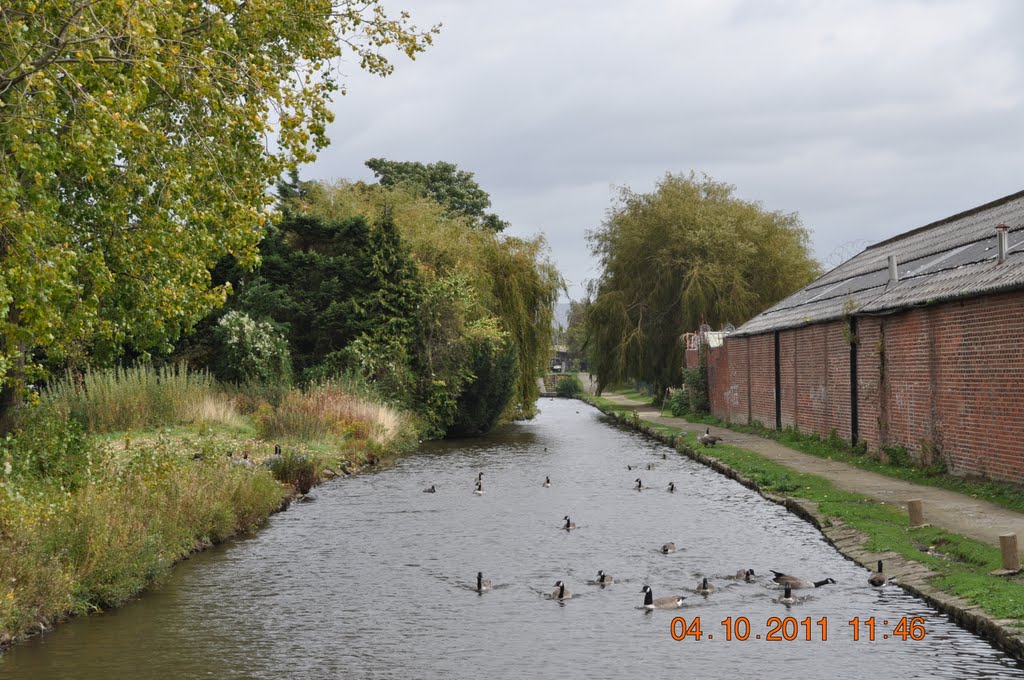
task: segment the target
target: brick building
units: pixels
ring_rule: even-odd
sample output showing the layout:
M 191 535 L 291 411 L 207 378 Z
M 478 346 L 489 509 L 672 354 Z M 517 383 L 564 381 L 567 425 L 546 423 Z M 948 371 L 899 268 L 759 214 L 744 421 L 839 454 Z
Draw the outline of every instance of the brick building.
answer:
M 920 463 L 943 461 L 952 473 L 1024 482 L 1024 191 L 879 242 L 744 324 L 708 353 L 711 412 L 728 421 L 742 423 L 757 421 L 768 427 L 791 427 L 825 436 L 834 431 L 849 442 L 865 442 L 871 450 L 901 445 Z

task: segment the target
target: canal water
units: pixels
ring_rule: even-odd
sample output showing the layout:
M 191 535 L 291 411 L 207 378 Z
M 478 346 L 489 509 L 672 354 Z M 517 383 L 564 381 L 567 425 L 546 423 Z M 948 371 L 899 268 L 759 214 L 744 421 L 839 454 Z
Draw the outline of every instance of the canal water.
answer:
M 76 620 L 0 656 L 0 677 L 7 679 L 144 677 L 165 678 L 719 678 L 1015 678 L 1024 676 L 1024 667 L 893 585 L 878 590 L 867 585 L 868 573 L 833 550 L 813 527 L 745 488 L 637 434 L 616 429 L 595 409 L 574 401 L 544 399 L 536 420 L 505 426 L 486 438 L 426 443 L 419 452 L 380 472 L 333 481 L 315 489 L 309 500 L 273 517 L 258 535 L 228 543 L 182 563 L 162 586 L 117 611 Z M 837 584 L 799 592 L 796 605 L 781 605 L 769 569 L 820 580 L 831 576 Z M 684 595 L 682 610 L 642 610 L 644 584 L 657 596 Z M 481 595 L 473 591 L 478 570 L 497 587 Z M 561 602 L 548 597 L 560 580 L 574 596 Z M 615 577 L 609 588 L 589 584 L 600 569 Z M 704 576 L 718 588 L 707 597 L 693 591 Z M 691 635 L 674 640 L 673 620 L 683 618 Z M 748 567 L 758 575 L 751 584 L 729 577 Z M 479 472 L 483 472 L 483 496 L 472 492 Z M 679 548 L 663 555 L 658 548 L 671 541 Z M 875 619 L 875 639 L 870 641 L 867 619 Z M 578 528 L 562 530 L 566 514 Z M 683 623 L 675 621 L 675 637 L 683 637 Z M 860 619 L 857 641 L 850 620 Z M 647 489 L 635 491 L 637 477 Z

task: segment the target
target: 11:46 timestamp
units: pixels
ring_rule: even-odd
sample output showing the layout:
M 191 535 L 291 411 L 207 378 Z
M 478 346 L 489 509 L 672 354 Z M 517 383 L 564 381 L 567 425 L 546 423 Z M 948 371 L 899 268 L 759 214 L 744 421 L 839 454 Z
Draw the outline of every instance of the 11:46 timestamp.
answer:
M 798 639 L 828 641 L 828 617 L 823 617 L 814 621 L 811 617 L 800 619 L 793 617 L 771 617 L 766 620 L 764 633 L 752 633 L 751 623 L 747 617 L 728 617 L 720 622 L 725 634 L 718 636 L 728 641 L 736 640 L 743 641 L 750 639 L 772 641 L 793 641 Z M 901 617 L 890 630 L 890 620 L 882 619 L 879 623 L 874 616 L 864 619 L 855 617 L 846 623 L 852 628 L 853 641 L 884 639 L 923 640 L 926 634 L 923 617 Z M 701 628 L 701 618 L 697 616 L 688 621 L 681 617 L 675 617 L 670 624 L 672 639 L 680 641 L 690 638 L 700 641 L 704 636 L 710 641 L 716 636 L 712 633 L 704 634 Z

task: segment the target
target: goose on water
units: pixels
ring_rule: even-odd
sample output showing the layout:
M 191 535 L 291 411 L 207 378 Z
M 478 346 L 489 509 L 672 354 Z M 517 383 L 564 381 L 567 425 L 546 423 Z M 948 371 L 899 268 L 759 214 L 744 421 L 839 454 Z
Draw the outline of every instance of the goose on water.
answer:
M 567 531 L 570 531 L 576 528 L 576 524 L 570 520 L 569 516 L 567 515 L 564 517 L 565 523 L 562 528 Z
M 482 481 L 477 481 L 474 491 L 475 495 L 483 495 L 484 491 L 482 485 Z
M 423 492 L 428 493 L 435 493 L 436 491 L 436 485 L 432 484 L 430 487 L 423 489 Z
M 612 576 L 605 573 L 603 570 L 599 570 L 597 582 L 601 585 L 607 585 L 611 584 L 615 581 Z
M 565 589 L 564 583 L 560 580 L 556 582 L 555 587 L 556 588 L 551 594 L 551 599 L 563 600 L 564 599 L 569 599 L 573 596 L 570 592 Z
M 676 489 L 675 486 L 674 482 L 670 482 L 668 486 L 667 491 L 671 493 L 674 493 Z
M 709 445 L 714 446 L 718 442 L 723 440 L 719 437 L 714 435 L 711 435 L 709 426 L 705 433 L 698 436 L 697 441 L 705 446 L 705 447 Z
M 655 464 L 653 463 L 649 463 L 646 467 L 647 470 L 654 470 L 655 468 Z
M 664 554 L 674 553 L 676 550 L 676 546 L 673 541 L 665 544 L 661 548 L 661 552 Z
M 753 569 L 747 569 L 738 571 L 735 577 L 738 580 L 743 580 L 747 582 L 753 581 L 753 577 L 756 575 Z
M 654 598 L 650 586 L 646 585 L 641 589 L 645 596 L 643 606 L 647 610 L 658 609 L 677 609 L 681 607 L 685 597 L 676 595 Z
M 636 485 L 634 488 L 635 490 L 640 491 L 644 489 L 640 478 L 635 479 Z
M 544 483 L 541 485 L 545 488 L 550 488 L 551 486 L 551 481 L 549 476 L 546 476 Z
M 883 564 L 880 559 L 877 564 L 877 571 L 871 574 L 868 580 L 869 584 L 876 587 L 880 587 L 886 584 L 887 580 L 883 570 Z
M 818 581 L 812 581 L 802 578 L 785 574 L 774 570 L 770 570 L 775 575 L 773 579 L 774 582 L 784 586 L 789 586 L 796 589 L 814 588 L 837 583 L 834 579 L 828 578 Z
M 792 586 L 786 584 L 784 594 L 778 598 L 778 602 L 786 605 L 790 605 L 795 604 L 796 600 L 792 595 Z
M 703 595 L 708 595 L 715 591 L 716 589 L 714 585 L 709 583 L 708 579 L 705 576 L 700 583 L 699 582 L 696 588 L 696 592 Z
M 476 590 L 481 593 L 484 592 L 489 591 L 493 589 L 492 582 L 487 579 L 483 579 L 482 572 L 478 572 L 477 579 L 477 583 Z

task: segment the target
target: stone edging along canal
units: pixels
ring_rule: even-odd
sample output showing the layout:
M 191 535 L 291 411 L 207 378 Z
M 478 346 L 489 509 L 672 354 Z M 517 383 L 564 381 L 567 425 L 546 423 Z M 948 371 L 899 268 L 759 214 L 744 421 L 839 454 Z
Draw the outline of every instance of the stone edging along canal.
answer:
M 960 598 L 935 588 L 928 583 L 930 579 L 939 575 L 918 562 L 911 561 L 894 552 L 874 553 L 863 547 L 869 538 L 867 534 L 844 525 L 841 520 L 825 517 L 814 502 L 766 492 L 753 480 L 744 476 L 729 466 L 686 445 L 679 446 L 676 435 L 662 433 L 647 425 L 645 421 L 635 422 L 620 413 L 592 404 L 620 426 L 640 432 L 674 448 L 681 454 L 726 476 L 755 491 L 767 500 L 785 507 L 791 512 L 814 525 L 832 546 L 847 558 L 872 571 L 878 560 L 885 560 L 886 573 L 895 575 L 889 582 L 924 600 L 949 617 L 962 627 L 992 642 L 1007 653 L 1020 660 L 1024 660 L 1024 631 L 1011 629 L 1009 625 L 1016 621 L 995 619 L 979 608 Z

